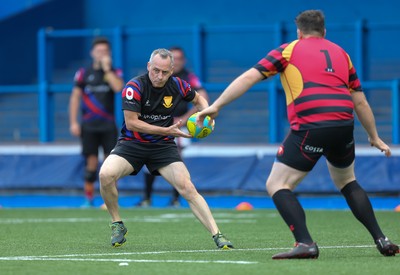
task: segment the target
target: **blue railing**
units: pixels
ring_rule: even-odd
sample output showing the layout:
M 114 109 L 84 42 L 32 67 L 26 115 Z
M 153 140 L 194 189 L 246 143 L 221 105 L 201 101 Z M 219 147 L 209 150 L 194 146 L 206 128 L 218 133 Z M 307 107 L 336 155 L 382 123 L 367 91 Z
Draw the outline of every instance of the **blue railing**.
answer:
M 194 71 L 198 74 L 200 78 L 205 79 L 205 52 L 206 36 L 211 34 L 228 33 L 245 33 L 258 31 L 272 32 L 273 42 L 276 46 L 282 43 L 287 39 L 288 27 L 283 22 L 264 26 L 227 26 L 209 27 L 198 25 L 190 27 L 141 29 L 119 27 L 108 29 L 88 29 L 66 30 L 41 29 L 38 33 L 38 81 L 37 85 L 26 85 L 0 86 L 0 93 L 37 93 L 39 100 L 39 142 L 50 142 L 54 140 L 54 120 L 52 115 L 54 111 L 54 93 L 71 93 L 72 84 L 53 84 L 50 80 L 52 56 L 49 56 L 52 51 L 52 41 L 58 38 L 75 37 L 89 38 L 100 35 L 111 37 L 113 46 L 113 58 L 116 66 L 124 69 L 128 64 L 124 63 L 126 53 L 125 46 L 127 37 L 132 37 L 152 34 L 186 34 L 192 37 L 192 46 L 194 53 L 192 62 Z M 366 59 L 367 52 L 366 34 L 372 29 L 400 29 L 400 24 L 371 24 L 361 20 L 355 23 L 341 24 L 334 24 L 329 26 L 330 31 L 354 31 L 355 57 L 353 54 L 353 60 L 358 70 L 359 77 L 363 80 L 368 70 Z M 276 77 L 274 80 L 257 85 L 254 90 L 269 92 L 269 142 L 274 143 L 279 141 L 283 130 L 280 122 L 281 118 L 279 109 L 278 94 L 281 88 Z M 391 104 L 392 112 L 391 123 L 393 144 L 400 144 L 400 117 L 400 110 L 399 79 L 380 81 L 362 81 L 364 89 L 389 89 L 391 93 Z M 210 91 L 222 91 L 229 83 L 217 83 L 205 82 L 204 86 Z M 122 123 L 122 112 L 116 112 L 117 123 Z M 116 105 L 120 106 L 121 96 L 116 96 Z

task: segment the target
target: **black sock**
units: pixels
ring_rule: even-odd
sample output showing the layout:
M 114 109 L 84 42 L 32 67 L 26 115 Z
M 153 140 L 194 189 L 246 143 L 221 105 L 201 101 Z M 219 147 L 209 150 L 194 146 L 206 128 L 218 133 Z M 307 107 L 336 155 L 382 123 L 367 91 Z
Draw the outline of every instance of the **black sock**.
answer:
M 148 200 L 152 199 L 151 198 L 152 193 L 153 189 L 153 185 L 155 178 L 155 176 L 151 174 L 145 173 L 145 198 L 143 199 Z
M 293 192 L 287 189 L 281 189 L 275 193 L 272 197 L 275 205 L 281 216 L 284 220 L 292 232 L 296 241 L 302 243 L 309 244 L 313 243 L 312 237 L 310 235 L 306 225 L 306 220 L 305 213 L 302 207 L 297 198 Z
M 384 237 L 384 235 L 381 230 L 376 219 L 372 206 L 368 197 L 366 193 L 362 188 L 357 182 L 358 181 L 354 181 L 347 184 L 341 191 L 345 198 L 354 216 L 365 226 L 372 236 L 375 241 L 379 238 Z

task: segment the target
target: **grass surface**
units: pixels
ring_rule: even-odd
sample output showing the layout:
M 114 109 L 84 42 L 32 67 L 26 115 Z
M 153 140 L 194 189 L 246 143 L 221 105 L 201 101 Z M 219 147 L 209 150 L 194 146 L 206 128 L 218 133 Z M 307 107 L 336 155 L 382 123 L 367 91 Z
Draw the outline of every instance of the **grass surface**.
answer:
M 128 229 L 127 242 L 123 247 L 111 248 L 110 241 L 109 217 L 107 212 L 96 209 L 87 210 L 75 209 L 44 209 L 0 209 L 0 274 L 109 274 L 116 272 L 131 274 L 236 274 L 244 275 L 261 274 L 400 274 L 400 255 L 393 257 L 382 257 L 375 247 L 369 234 L 349 211 L 306 211 L 309 229 L 320 248 L 320 256 L 318 260 L 272 260 L 271 255 L 290 249 L 294 241 L 290 232 L 275 210 L 257 210 L 242 212 L 231 210 L 212 210 L 221 230 L 233 243 L 237 249 L 226 251 L 218 251 L 211 237 L 188 209 L 122 209 L 121 213 Z M 375 213 L 385 234 L 394 242 L 400 242 L 400 213 L 379 211 Z

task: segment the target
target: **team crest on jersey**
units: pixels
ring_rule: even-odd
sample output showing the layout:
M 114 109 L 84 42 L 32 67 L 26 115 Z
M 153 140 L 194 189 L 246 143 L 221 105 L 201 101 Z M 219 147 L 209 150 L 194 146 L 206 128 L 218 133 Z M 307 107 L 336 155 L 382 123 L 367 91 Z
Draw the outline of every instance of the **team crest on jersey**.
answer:
M 132 100 L 134 95 L 134 92 L 132 88 L 130 87 L 129 86 L 126 90 L 126 94 L 125 95 L 128 100 Z
M 173 107 L 171 106 L 173 105 L 172 102 L 173 97 L 171 96 L 164 96 L 163 101 L 163 106 L 167 108 Z

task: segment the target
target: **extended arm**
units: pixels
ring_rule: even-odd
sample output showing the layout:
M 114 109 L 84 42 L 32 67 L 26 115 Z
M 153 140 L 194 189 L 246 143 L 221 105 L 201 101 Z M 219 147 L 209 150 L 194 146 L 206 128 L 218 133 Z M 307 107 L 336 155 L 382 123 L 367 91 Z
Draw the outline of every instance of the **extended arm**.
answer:
M 203 123 L 204 118 L 208 115 L 212 118 L 215 118 L 222 107 L 243 95 L 244 93 L 257 83 L 264 79 L 262 75 L 257 69 L 251 68 L 235 79 L 224 91 L 215 101 L 212 105 L 205 109 L 200 112 L 198 116 L 198 121 L 200 125 Z
M 80 134 L 80 125 L 78 121 L 79 112 L 80 106 L 81 92 L 81 88 L 75 86 L 72 91 L 70 98 L 69 105 L 69 115 L 70 129 L 70 133 L 75 136 L 79 136 Z
M 360 92 L 352 92 L 352 98 L 354 105 L 355 111 L 359 120 L 366 131 L 368 135 L 370 144 L 385 153 L 386 156 L 390 156 L 391 152 L 389 146 L 382 141 L 379 136 L 377 130 L 374 116 L 372 111 L 365 97 L 364 93 Z

